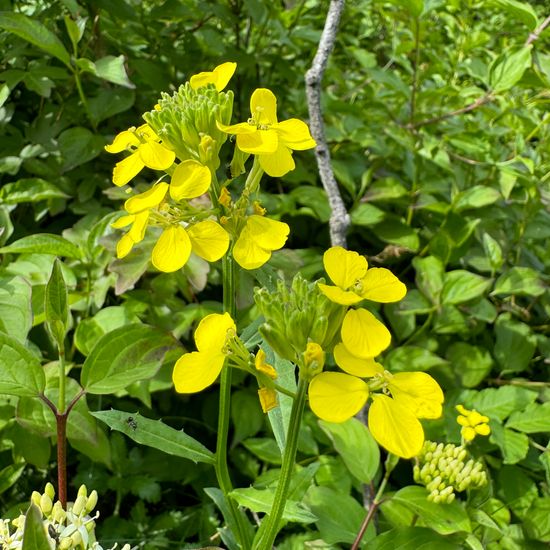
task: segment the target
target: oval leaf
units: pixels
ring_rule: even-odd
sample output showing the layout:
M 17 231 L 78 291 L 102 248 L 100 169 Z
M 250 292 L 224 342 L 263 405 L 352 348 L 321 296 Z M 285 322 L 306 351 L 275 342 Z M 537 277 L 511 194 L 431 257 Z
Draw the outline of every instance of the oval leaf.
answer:
M 7 246 L 0 248 L 0 253 L 28 253 L 51 254 L 58 256 L 80 259 L 82 255 L 80 249 L 75 245 L 69 241 L 58 235 L 52 234 L 45 234 L 38 233 L 21 238 Z
M 35 504 L 31 504 L 25 517 L 25 524 L 23 537 L 22 550 L 49 550 L 51 549 L 43 522 L 42 512 L 40 510 Z

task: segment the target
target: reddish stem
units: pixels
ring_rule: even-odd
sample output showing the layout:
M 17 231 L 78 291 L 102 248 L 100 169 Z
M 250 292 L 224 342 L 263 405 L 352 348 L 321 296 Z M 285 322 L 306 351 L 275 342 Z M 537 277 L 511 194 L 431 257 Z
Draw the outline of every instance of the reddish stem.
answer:
M 58 473 L 58 497 L 63 508 L 66 509 L 67 501 L 67 478 L 66 455 L 66 436 L 67 414 L 63 413 L 64 414 L 56 414 L 57 432 L 57 451 Z

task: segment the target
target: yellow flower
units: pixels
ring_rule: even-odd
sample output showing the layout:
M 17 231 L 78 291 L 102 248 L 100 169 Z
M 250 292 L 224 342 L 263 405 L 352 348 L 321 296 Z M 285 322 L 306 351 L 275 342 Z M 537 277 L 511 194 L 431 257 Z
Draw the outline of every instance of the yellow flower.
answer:
M 245 226 L 241 232 L 233 248 L 233 254 L 234 258 L 239 265 L 245 269 L 250 270 L 258 268 L 270 259 L 272 251 L 277 250 L 283 247 L 287 239 L 289 232 L 288 224 L 257 215 L 252 215 L 247 218 Z
M 355 304 L 365 299 L 385 303 L 400 301 L 406 295 L 406 287 L 386 268 L 368 268 L 367 260 L 354 251 L 348 251 L 341 247 L 337 246 L 329 249 L 324 253 L 323 262 L 326 271 L 335 286 L 319 284 L 319 288 L 331 301 L 343 305 L 350 305 Z
M 390 345 L 391 339 L 391 335 L 387 328 L 370 312 L 364 309 L 351 309 L 345 314 L 341 329 L 342 344 L 357 358 L 366 359 L 376 357 Z
M 275 390 L 270 388 L 264 387 L 258 388 L 258 394 L 263 413 L 266 413 L 278 406 L 277 394 Z
M 173 380 L 177 393 L 194 393 L 200 391 L 214 383 L 222 369 L 228 352 L 227 344 L 229 340 L 236 337 L 236 325 L 228 313 L 222 314 L 211 314 L 202 319 L 197 328 L 194 335 L 197 351 L 183 354 L 176 362 L 173 373 Z
M 250 101 L 251 117 L 248 121 L 228 126 L 218 122 L 217 126 L 221 131 L 236 135 L 237 148 L 246 153 L 257 155 L 262 169 L 269 175 L 275 177 L 281 177 L 296 167 L 292 155 L 292 150 L 305 150 L 315 147 L 316 143 L 311 136 L 307 126 L 302 120 L 294 119 L 278 122 L 276 108 L 276 98 L 270 90 L 263 88 L 254 90 Z
M 113 183 L 118 186 L 122 186 L 126 184 L 138 174 L 145 166 L 155 170 L 165 170 L 171 166 L 175 159 L 175 153 L 164 146 L 160 142 L 160 138 L 155 133 L 146 123 L 137 128 L 133 127 L 120 133 L 114 138 L 113 142 L 105 147 L 106 151 L 112 153 L 118 153 L 128 149 L 132 150 L 132 154 L 123 160 L 117 163 L 113 172 Z
M 406 372 L 393 375 L 386 371 L 375 376 L 378 387 L 382 382 L 384 393 L 370 393 L 368 384 L 357 376 L 336 372 L 323 372 L 312 379 L 308 390 L 310 407 L 319 418 L 331 422 L 344 422 L 359 412 L 365 404 L 370 395 L 372 401 L 368 415 L 368 426 L 371 433 L 378 443 L 392 453 L 403 458 L 411 458 L 421 451 L 424 441 L 424 433 L 419 418 L 435 419 L 439 417 L 442 411 L 443 393 L 436 381 L 428 374 L 421 372 Z
M 273 380 L 277 378 L 277 373 L 274 367 L 265 362 L 266 356 L 265 352 L 261 349 L 259 349 L 255 357 L 255 367 L 257 371 L 261 372 L 266 375 Z
M 190 87 L 195 90 L 209 84 L 214 84 L 217 91 L 220 92 L 225 88 L 236 70 L 237 64 L 233 62 L 226 62 L 216 67 L 210 72 L 202 72 L 192 76 L 190 79 Z
M 489 424 L 488 426 L 489 418 L 486 416 L 482 415 L 474 409 L 475 410 L 469 410 L 460 404 L 456 406 L 456 410 L 460 413 L 457 419 L 457 423 L 462 426 L 461 431 L 461 436 L 465 441 L 470 442 L 474 440 L 477 435 L 488 436 L 491 432 Z

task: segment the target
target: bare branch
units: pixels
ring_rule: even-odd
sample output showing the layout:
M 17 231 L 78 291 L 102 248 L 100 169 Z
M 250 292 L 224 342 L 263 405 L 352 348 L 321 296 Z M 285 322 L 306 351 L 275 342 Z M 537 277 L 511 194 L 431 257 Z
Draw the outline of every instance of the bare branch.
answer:
M 307 100 L 308 104 L 311 133 L 317 144 L 315 153 L 322 184 L 327 194 L 331 210 L 331 215 L 329 224 L 331 244 L 346 247 L 346 234 L 351 221 L 339 191 L 338 185 L 335 179 L 330 160 L 330 153 L 325 135 L 321 106 L 321 84 L 324 72 L 326 68 L 329 56 L 333 48 L 340 19 L 344 6 L 344 0 L 331 0 L 326 19 L 325 24 L 311 68 L 307 71 L 305 76 Z
M 540 35 L 543 31 L 550 23 L 550 16 L 549 16 L 531 33 L 530 33 L 525 43 L 525 46 L 528 46 L 538 39 Z

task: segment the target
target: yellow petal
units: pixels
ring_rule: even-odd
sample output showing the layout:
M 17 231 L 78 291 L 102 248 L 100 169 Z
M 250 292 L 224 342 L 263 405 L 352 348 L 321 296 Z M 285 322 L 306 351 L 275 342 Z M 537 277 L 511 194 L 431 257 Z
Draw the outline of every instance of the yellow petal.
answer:
M 134 222 L 135 216 L 133 215 L 123 215 L 110 224 L 110 226 L 116 229 L 119 229 L 125 227 L 129 225 Z
M 261 406 L 263 412 L 266 413 L 273 409 L 277 407 L 278 403 L 277 398 L 277 394 L 275 390 L 267 387 L 263 387 L 258 390 L 258 394 Z
M 393 375 L 388 384 L 391 393 L 394 399 L 411 411 L 416 417 L 433 419 L 441 417 L 442 412 L 442 404 L 444 400 L 444 395 L 438 383 L 429 374 L 422 372 L 403 372 Z
M 207 192 L 211 183 L 211 173 L 209 169 L 198 161 L 192 160 L 187 160 L 180 163 L 175 169 L 171 179 L 170 188 L 170 196 L 177 201 L 184 199 L 190 199 L 198 197 Z
M 269 260 L 271 256 L 271 251 L 263 248 L 258 245 L 251 234 L 249 228 L 245 227 L 238 238 L 233 248 L 233 257 L 238 264 L 245 269 L 250 270 L 259 268 Z
M 467 441 L 472 441 L 476 438 L 476 433 L 475 429 L 469 426 L 466 426 L 461 429 L 461 436 Z
M 361 280 L 362 288 L 361 294 L 363 298 L 378 302 L 385 303 L 395 302 L 401 300 L 406 294 L 406 287 L 390 270 L 383 268 L 370 268 Z
M 213 351 L 221 353 L 225 345 L 228 334 L 236 334 L 236 325 L 228 312 L 221 314 L 209 314 L 201 320 L 195 332 L 194 338 L 198 350 L 202 352 Z
M 134 216 L 134 222 L 127 235 L 132 239 L 132 241 L 136 244 L 142 241 L 144 237 L 148 222 L 149 218 L 149 210 L 144 211 L 139 213 Z
M 114 139 L 112 143 L 105 146 L 105 150 L 110 153 L 118 153 L 123 151 L 131 146 L 139 146 L 140 142 L 139 140 L 132 131 L 127 130 L 119 133 Z
M 363 298 L 355 293 L 351 291 L 345 291 L 338 287 L 324 284 L 318 283 L 319 288 L 327 298 L 333 302 L 343 305 L 352 305 L 357 303 L 363 300 Z
M 138 152 L 143 163 L 148 167 L 155 170 L 164 170 L 170 167 L 173 163 L 175 159 L 175 153 L 166 148 L 162 145 L 153 141 L 152 141 L 139 145 Z
M 333 350 L 335 361 L 340 368 L 349 374 L 363 378 L 367 377 L 371 377 L 378 373 L 384 372 L 382 365 L 378 363 L 372 358 L 359 358 L 354 355 L 345 347 L 343 343 L 338 343 Z
M 369 409 L 368 418 L 368 426 L 371 433 L 378 443 L 390 452 L 402 458 L 411 458 L 419 454 L 424 442 L 424 434 L 422 426 L 417 418 L 405 407 L 386 395 L 380 394 L 374 394 L 372 403 Z
M 132 154 L 115 165 L 113 172 L 113 182 L 115 185 L 120 187 L 126 184 L 138 174 L 143 168 L 144 164 L 137 151 Z
M 304 150 L 312 148 L 316 146 L 316 143 L 311 135 L 307 124 L 300 120 L 295 118 L 278 123 L 275 127 L 281 141 L 289 148 L 295 150 Z
M 490 427 L 489 425 L 484 423 L 485 424 L 480 424 L 478 425 L 474 428 L 477 434 L 485 436 L 489 435 L 491 432 Z
M 172 377 L 177 393 L 193 393 L 201 391 L 212 384 L 216 380 L 222 369 L 225 361 L 225 357 L 222 353 L 204 352 L 193 352 L 182 355 L 175 365 Z
M 219 92 L 223 90 L 227 85 L 229 81 L 233 75 L 236 69 L 237 65 L 235 62 L 226 62 L 219 65 L 213 70 L 216 80 L 214 83 L 217 91 Z
M 151 258 L 153 264 L 159 271 L 168 272 L 172 272 L 176 271 L 185 265 L 191 253 L 191 243 L 189 237 L 184 229 L 179 226 L 171 226 L 165 229 L 158 240 L 153 249 Z
M 275 96 L 269 89 L 259 88 L 254 91 L 250 100 L 250 108 L 252 117 L 256 124 L 263 125 L 277 124 L 277 101 Z
M 335 285 L 345 290 L 349 289 L 353 285 L 367 273 L 368 264 L 366 258 L 353 251 L 349 251 L 339 246 L 335 246 L 326 250 L 323 256 L 323 262 L 325 270 L 332 281 Z
M 238 135 L 241 134 L 252 134 L 259 131 L 255 125 L 245 122 L 232 125 L 225 125 L 217 121 L 216 124 L 219 130 L 226 133 Z
M 117 244 L 116 249 L 117 259 L 121 259 L 128 255 L 134 246 L 134 242 L 128 234 L 124 234 L 120 239 Z
M 280 142 L 279 141 L 277 150 L 275 152 L 267 154 L 259 154 L 259 160 L 261 168 L 270 176 L 275 177 L 281 177 L 295 169 L 295 164 L 290 149 Z
M 286 223 L 271 219 L 267 217 L 256 215 L 252 215 L 247 218 L 246 227 L 250 232 L 251 236 L 258 245 L 265 249 L 272 250 L 277 250 L 283 247 L 287 240 L 290 229 Z
M 312 378 L 308 390 L 310 408 L 319 418 L 331 422 L 344 422 L 359 412 L 366 402 L 369 392 L 367 384 L 361 379 L 343 373 L 329 372 L 324 372 Z
M 391 341 L 391 335 L 387 328 L 371 313 L 364 309 L 356 309 L 347 312 L 342 325 L 341 334 L 343 343 L 349 350 L 353 350 L 354 355 L 363 358 L 375 357 L 388 347 Z
M 164 198 L 168 189 L 168 184 L 165 182 L 159 182 L 147 191 L 131 197 L 125 202 L 124 209 L 130 214 L 135 214 L 158 206 Z
M 278 137 L 276 132 L 272 130 L 255 130 L 254 132 L 238 133 L 236 141 L 237 142 L 237 146 L 241 151 L 252 154 L 259 154 L 274 153 L 278 147 Z
M 218 261 L 226 252 L 229 246 L 229 234 L 217 222 L 210 220 L 204 220 L 187 228 L 187 232 L 190 238 L 193 252 L 202 258 L 210 262 Z

